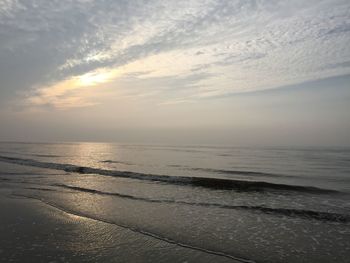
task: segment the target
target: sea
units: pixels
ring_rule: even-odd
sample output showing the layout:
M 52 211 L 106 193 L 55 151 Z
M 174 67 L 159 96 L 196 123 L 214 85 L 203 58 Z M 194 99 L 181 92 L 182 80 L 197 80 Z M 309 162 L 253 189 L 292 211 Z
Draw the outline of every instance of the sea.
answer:
M 325 148 L 261 147 L 245 147 L 198 145 L 133 144 L 119 143 L 41 143 L 1 142 L 0 147 L 0 187 L 10 188 L 12 195 L 25 198 L 32 198 L 71 214 L 113 224 L 140 234 L 178 246 L 222 257 L 235 262 L 350 262 L 350 148 L 343 147 Z

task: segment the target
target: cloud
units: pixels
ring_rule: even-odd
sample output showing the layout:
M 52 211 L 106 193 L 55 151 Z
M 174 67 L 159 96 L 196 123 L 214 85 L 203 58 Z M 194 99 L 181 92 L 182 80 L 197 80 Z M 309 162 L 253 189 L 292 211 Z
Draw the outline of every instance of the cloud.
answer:
M 350 4 L 344 0 L 278 1 L 187 0 L 171 1 L 111 0 L 89 1 L 49 1 L 39 0 L 11 1 L 7 0 L 0 3 L 0 75 L 3 99 L 14 95 L 16 91 L 26 91 L 26 102 L 36 106 L 47 105 L 58 108 L 93 105 L 99 102 L 87 99 L 86 90 L 102 90 L 101 85 L 95 85 L 85 88 L 70 82 L 82 76 L 91 76 L 102 70 L 108 75 L 117 70 L 119 74 L 102 82 L 110 82 L 109 89 L 113 86 L 117 93 L 148 94 L 156 95 L 160 104 L 170 101 L 191 101 L 199 98 L 276 88 L 281 86 L 350 73 L 350 69 L 347 65 L 350 60 L 350 26 L 349 17 Z

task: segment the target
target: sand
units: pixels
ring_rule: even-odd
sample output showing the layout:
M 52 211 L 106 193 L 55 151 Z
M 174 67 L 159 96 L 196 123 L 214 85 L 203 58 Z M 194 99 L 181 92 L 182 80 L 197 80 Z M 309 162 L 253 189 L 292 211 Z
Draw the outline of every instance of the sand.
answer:
M 70 214 L 36 200 L 9 196 L 9 192 L 3 189 L 0 192 L 0 207 L 1 211 L 0 222 L 0 262 L 126 262 L 236 262 L 233 260 L 182 247 L 139 234 L 117 226 Z

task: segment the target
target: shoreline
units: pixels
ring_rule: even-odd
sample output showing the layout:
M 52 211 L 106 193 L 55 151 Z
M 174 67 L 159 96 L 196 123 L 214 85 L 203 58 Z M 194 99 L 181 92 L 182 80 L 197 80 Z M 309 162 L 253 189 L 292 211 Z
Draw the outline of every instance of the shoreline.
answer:
M 235 260 L 171 244 L 113 225 L 68 213 L 37 200 L 10 196 L 8 189 L 0 189 L 0 208 L 3 214 L 0 218 L 0 230 L 1 234 L 0 243 L 0 259 L 5 262 L 131 262 L 240 262 Z

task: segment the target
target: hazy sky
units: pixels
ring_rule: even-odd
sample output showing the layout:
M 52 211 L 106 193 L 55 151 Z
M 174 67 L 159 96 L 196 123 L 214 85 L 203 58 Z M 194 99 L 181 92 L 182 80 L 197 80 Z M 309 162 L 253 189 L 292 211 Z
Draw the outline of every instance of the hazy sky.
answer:
M 49 141 L 118 141 L 184 143 L 220 143 L 244 145 L 350 145 L 350 2 L 346 0 L 294 0 L 290 1 L 258 0 L 254 1 L 216 0 L 155 1 L 121 0 L 50 0 L 0 0 L 0 140 Z

